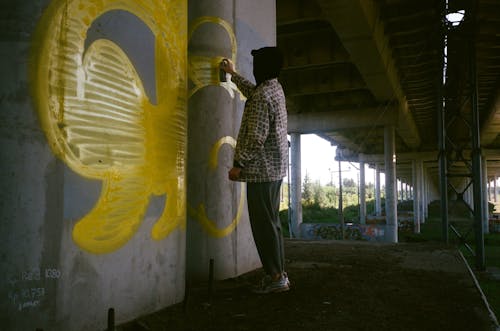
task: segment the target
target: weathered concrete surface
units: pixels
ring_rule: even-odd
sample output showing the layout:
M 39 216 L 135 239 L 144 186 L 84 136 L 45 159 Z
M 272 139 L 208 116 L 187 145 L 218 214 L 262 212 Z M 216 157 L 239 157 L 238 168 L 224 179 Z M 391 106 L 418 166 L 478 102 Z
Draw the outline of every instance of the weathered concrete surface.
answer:
M 113 252 L 97 255 L 84 250 L 73 241 L 73 226 L 91 210 L 101 194 L 102 182 L 81 177 L 54 155 L 49 147 L 30 94 L 29 68 L 33 34 L 36 24 L 48 5 L 48 0 L 32 0 L 21 3 L 16 1 L 2 2 L 1 9 L 0 55 L 2 79 L 0 83 L 0 180 L 2 184 L 0 236 L 1 269 L 5 280 L 0 287 L 0 314 L 2 327 L 11 330 L 42 328 L 48 330 L 92 330 L 105 328 L 107 308 L 114 308 L 118 323 L 181 301 L 184 295 L 186 247 L 189 251 L 189 270 L 194 276 L 205 277 L 208 270 L 208 260 L 215 259 L 215 277 L 220 278 L 232 277 L 256 268 L 260 265 L 251 235 L 242 185 L 227 181 L 227 170 L 231 164 L 232 148 L 228 145 L 221 146 L 215 168 L 209 165 L 209 155 L 216 142 L 223 137 L 236 137 L 244 102 L 233 89 L 233 93 L 216 86 L 208 86 L 189 96 L 190 135 L 189 188 L 191 196 L 186 208 L 195 215 L 201 203 L 208 218 L 216 220 L 216 229 L 222 229 L 231 223 L 240 210 L 241 217 L 235 230 L 221 236 L 208 232 L 194 216 L 188 223 L 189 241 L 186 246 L 185 231 L 180 226 L 162 240 L 151 240 L 151 229 L 165 207 L 166 195 L 151 197 L 145 217 L 133 237 L 123 246 Z M 190 18 L 209 15 L 228 22 L 233 28 L 237 48 L 237 71 L 252 78 L 251 49 L 275 44 L 275 5 L 273 1 L 264 0 L 255 2 L 242 1 L 190 3 Z M 152 62 L 155 58 L 154 41 L 148 27 L 130 12 L 120 10 L 106 13 L 87 31 L 86 48 L 99 38 L 112 40 L 121 48 L 133 64 L 143 84 L 145 93 L 153 105 L 159 102 L 156 87 L 159 76 Z M 192 53 L 200 51 L 205 55 L 231 57 L 233 49 L 224 29 L 207 23 L 193 36 Z
M 190 71 L 190 84 L 199 88 L 189 97 L 189 135 L 187 255 L 188 277 L 194 279 L 207 279 L 210 260 L 214 259 L 214 276 L 218 279 L 233 277 L 259 267 L 260 263 L 254 244 L 248 219 L 246 201 L 245 184 L 228 181 L 227 173 L 231 166 L 234 146 L 240 124 L 244 103 L 241 94 L 227 84 L 225 89 L 218 81 L 217 63 L 224 57 L 235 59 L 236 68 L 239 73 L 253 81 L 251 49 L 276 45 L 275 1 L 266 0 L 254 1 L 219 1 L 189 2 L 189 25 L 191 33 L 188 47 L 191 68 L 197 67 L 199 70 Z M 196 85 L 197 78 L 204 83 Z M 196 25 L 203 18 L 203 23 Z M 199 57 L 206 58 L 200 62 Z
M 184 294 L 185 252 L 185 231 L 176 230 L 164 240 L 156 241 L 151 238 L 151 228 L 163 210 L 164 196 L 152 199 L 143 221 L 136 234 L 125 246 L 111 253 L 99 255 L 86 252 L 77 246 L 72 238 L 73 227 L 80 218 L 91 210 L 101 191 L 101 182 L 84 178 L 76 174 L 54 156 L 48 145 L 36 113 L 30 91 L 32 87 L 29 77 L 31 39 L 37 22 L 49 1 L 32 0 L 28 1 L 2 1 L 0 8 L 1 26 L 0 39 L 0 181 L 2 189 L 0 193 L 0 269 L 2 273 L 0 285 L 0 323 L 2 330 L 32 330 L 39 328 L 46 330 L 97 330 L 105 328 L 108 308 L 115 307 L 117 323 L 180 301 Z M 106 37 L 113 38 L 114 33 L 126 33 L 126 29 L 118 31 L 111 26 Z M 147 82 L 155 79 L 145 72 L 141 77 Z M 141 38 L 141 32 L 130 40 Z

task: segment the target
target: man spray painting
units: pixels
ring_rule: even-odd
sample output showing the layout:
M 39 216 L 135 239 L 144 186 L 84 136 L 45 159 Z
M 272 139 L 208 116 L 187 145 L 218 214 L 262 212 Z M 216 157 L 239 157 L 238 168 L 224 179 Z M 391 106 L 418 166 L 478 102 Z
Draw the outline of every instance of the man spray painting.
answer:
M 253 73 L 256 81 L 256 85 L 236 73 L 232 60 L 224 59 L 221 63 L 221 69 L 230 74 L 232 80 L 247 98 L 236 145 L 233 166 L 228 174 L 229 180 L 247 182 L 247 197 L 249 216 L 254 240 L 266 275 L 259 286 L 255 287 L 254 292 L 261 294 L 287 291 L 291 286 L 284 268 L 284 246 L 279 215 L 279 194 L 282 180 L 286 175 L 288 163 L 287 116 L 285 96 L 282 87 L 277 78 L 281 70 L 283 62 L 283 57 L 279 49 L 275 47 L 265 47 L 252 51 L 253 61 Z

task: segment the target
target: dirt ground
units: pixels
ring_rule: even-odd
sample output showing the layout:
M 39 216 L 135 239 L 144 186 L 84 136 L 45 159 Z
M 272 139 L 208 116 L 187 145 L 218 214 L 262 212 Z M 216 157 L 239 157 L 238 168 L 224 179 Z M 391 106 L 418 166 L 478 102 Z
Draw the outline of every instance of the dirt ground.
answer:
M 287 269 L 292 286 L 289 292 L 267 295 L 254 295 L 249 290 L 263 275 L 262 270 L 257 270 L 233 279 L 214 282 L 210 296 L 208 283 L 191 285 L 186 301 L 116 328 L 123 331 L 140 330 L 231 330 L 286 331 L 305 330 L 463 330 L 469 331 L 492 330 L 492 326 L 485 306 L 459 254 L 452 248 L 438 244 L 414 243 L 384 244 L 348 241 L 308 241 L 286 240 Z

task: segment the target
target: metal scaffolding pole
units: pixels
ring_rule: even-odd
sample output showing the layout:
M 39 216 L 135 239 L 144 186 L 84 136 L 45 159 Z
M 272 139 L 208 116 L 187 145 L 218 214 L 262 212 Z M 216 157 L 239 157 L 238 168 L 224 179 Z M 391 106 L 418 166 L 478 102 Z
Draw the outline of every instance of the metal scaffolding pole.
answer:
M 483 270 L 485 266 L 484 249 L 485 190 L 483 162 L 481 152 L 477 85 L 475 33 L 476 29 L 476 9 L 473 1 L 470 6 L 465 12 L 465 18 L 461 24 L 466 25 L 456 30 L 448 22 L 444 22 L 445 33 L 443 37 L 443 60 L 447 54 L 455 54 L 453 60 L 457 61 L 464 60 L 458 66 L 456 61 L 449 73 L 447 65 L 450 59 L 443 61 L 445 65 L 443 87 L 446 92 L 443 96 L 443 102 L 439 102 L 440 107 L 438 111 L 439 159 L 442 223 L 443 239 L 447 244 L 449 240 L 448 233 L 449 228 L 458 238 L 458 242 L 466 248 L 475 258 L 475 265 L 478 270 Z M 473 215 L 473 222 L 470 230 L 460 233 L 461 229 L 450 224 L 448 218 L 448 190 L 458 197 L 456 201 L 464 203 Z M 465 140 L 459 136 L 447 132 L 447 128 L 451 128 L 458 121 L 469 129 L 470 142 Z M 472 185 L 473 206 L 467 203 L 465 197 Z M 474 233 L 475 241 L 474 250 L 467 241 L 467 237 L 470 232 Z M 455 84 L 457 76 L 465 77 L 467 84 L 463 86 L 459 86 Z M 460 58 L 457 51 L 457 45 L 465 45 L 464 57 Z M 460 178 L 465 181 L 466 185 L 457 184 Z M 472 151 L 470 156 L 463 151 L 468 148 Z M 451 44 L 452 50 L 448 49 Z M 445 11 L 447 15 L 448 7 Z M 458 187 L 462 187 L 459 191 Z
M 447 168 L 446 145 L 446 117 L 444 104 L 443 87 L 442 88 L 443 82 L 441 77 L 439 77 L 439 85 L 441 88 L 438 94 L 438 147 L 439 153 L 438 157 L 439 167 L 439 176 L 440 198 L 440 207 L 442 222 L 442 239 L 447 245 L 449 242 L 449 234 L 448 229 L 449 225 L 448 214 L 448 196 L 447 191 L 448 191 Z M 444 33 L 442 37 L 443 41 L 441 48 L 443 51 L 441 59 L 441 64 L 444 73 L 444 51 L 445 47 L 444 42 L 445 37 Z

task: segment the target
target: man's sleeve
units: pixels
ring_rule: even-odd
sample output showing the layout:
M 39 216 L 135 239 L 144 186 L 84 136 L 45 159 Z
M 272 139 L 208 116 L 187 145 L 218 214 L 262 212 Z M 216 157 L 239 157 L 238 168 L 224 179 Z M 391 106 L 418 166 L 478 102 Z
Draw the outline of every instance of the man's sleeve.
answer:
M 231 76 L 231 80 L 235 83 L 238 88 L 245 97 L 249 98 L 250 96 L 253 92 L 255 88 L 255 84 L 254 84 L 250 81 L 236 73 Z

